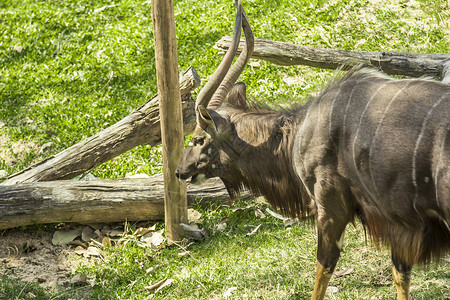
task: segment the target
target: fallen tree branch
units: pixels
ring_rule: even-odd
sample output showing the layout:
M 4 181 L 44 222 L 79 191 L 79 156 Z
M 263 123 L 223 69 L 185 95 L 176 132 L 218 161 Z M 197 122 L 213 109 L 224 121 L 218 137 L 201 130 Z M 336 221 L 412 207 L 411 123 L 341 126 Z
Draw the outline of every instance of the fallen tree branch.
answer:
M 358 65 L 369 66 L 380 69 L 387 74 L 394 75 L 402 75 L 414 77 L 428 76 L 440 80 L 444 79 L 445 63 L 450 61 L 450 54 L 431 54 L 411 53 L 389 52 L 357 52 L 332 49 L 317 48 L 297 45 L 293 44 L 262 39 L 255 39 L 255 44 L 252 58 L 262 59 L 276 64 L 289 66 L 292 65 L 306 65 L 319 68 L 334 69 L 344 66 L 350 67 Z M 231 37 L 224 37 L 216 43 L 215 48 L 225 52 L 231 43 Z M 239 46 L 238 54 L 241 52 L 245 43 L 242 40 Z
M 150 100 L 117 123 L 49 158 L 10 176 L 10 177 L 0 185 L 8 185 L 26 182 L 45 181 L 69 179 L 84 173 L 113 158 L 137 146 L 146 144 L 155 145 L 161 143 L 160 119 L 159 112 L 158 95 Z M 195 122 L 194 102 L 191 97 L 190 92 L 200 85 L 200 81 L 199 76 L 193 67 L 190 67 L 181 74 L 180 83 L 180 89 L 183 105 L 183 124 L 185 134 L 189 134 L 194 130 Z
M 146 179 L 96 180 L 78 180 L 24 183 L 7 186 L 0 186 L 0 230 L 15 227 L 37 224 L 67 222 L 86 223 L 99 223 L 150 220 L 164 220 L 164 185 L 162 175 L 156 175 Z M 222 182 L 218 179 L 212 179 L 200 186 L 192 185 L 188 187 L 188 202 L 192 203 L 195 199 L 219 203 L 230 203 L 230 199 Z M 241 198 L 246 199 L 250 197 L 250 193 L 243 193 Z

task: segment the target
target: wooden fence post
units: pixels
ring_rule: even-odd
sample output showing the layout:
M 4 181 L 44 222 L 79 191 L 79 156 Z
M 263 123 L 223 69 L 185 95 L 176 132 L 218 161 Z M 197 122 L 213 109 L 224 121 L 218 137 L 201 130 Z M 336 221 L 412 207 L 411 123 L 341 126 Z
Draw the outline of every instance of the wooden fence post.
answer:
M 178 63 L 176 39 L 174 9 L 173 0 L 151 0 L 155 45 L 158 93 L 160 97 L 159 105 L 160 109 L 161 127 L 163 154 L 164 185 L 165 221 L 169 244 L 180 239 L 180 235 L 175 231 L 175 227 L 180 223 L 187 223 L 187 211 L 186 188 L 185 184 L 177 179 L 175 175 L 175 171 L 184 147 L 184 139 L 182 123 L 182 113 L 181 100 L 179 88 L 178 69 Z

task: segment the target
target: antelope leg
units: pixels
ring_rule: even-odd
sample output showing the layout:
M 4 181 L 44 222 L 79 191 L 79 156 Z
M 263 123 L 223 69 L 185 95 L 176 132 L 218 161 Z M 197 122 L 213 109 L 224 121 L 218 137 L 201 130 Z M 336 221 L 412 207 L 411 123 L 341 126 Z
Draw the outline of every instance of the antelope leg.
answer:
M 346 226 L 352 218 L 351 205 L 341 205 L 351 198 L 348 191 L 342 183 L 339 176 L 330 176 L 330 171 L 326 168 L 322 170 L 317 169 L 318 172 L 324 174 L 323 177 L 317 177 L 314 186 L 315 196 L 317 208 L 316 214 L 316 218 L 318 233 L 317 260 L 317 270 L 315 286 L 311 299 L 323 299 L 329 282 L 340 256 L 340 253 L 344 244 L 344 235 Z
M 337 220 L 329 219 L 322 223 L 323 219 L 318 219 L 318 240 L 317 263 L 317 269 L 315 286 L 311 299 L 318 300 L 323 299 L 327 289 L 327 287 L 339 258 L 341 249 L 343 245 L 344 235 L 346 225 L 335 221 Z
M 395 283 L 397 291 L 397 296 L 399 300 L 408 300 L 409 298 L 410 281 L 411 267 L 406 266 L 405 264 L 401 263 L 396 259 L 393 256 L 392 260 L 394 265 L 392 269 L 394 283 Z
M 314 300 L 319 300 L 323 299 L 327 289 L 329 281 L 330 281 L 332 275 L 332 271 L 331 274 L 329 268 L 325 268 L 320 262 L 317 262 L 317 267 L 316 280 L 314 290 L 311 299 Z

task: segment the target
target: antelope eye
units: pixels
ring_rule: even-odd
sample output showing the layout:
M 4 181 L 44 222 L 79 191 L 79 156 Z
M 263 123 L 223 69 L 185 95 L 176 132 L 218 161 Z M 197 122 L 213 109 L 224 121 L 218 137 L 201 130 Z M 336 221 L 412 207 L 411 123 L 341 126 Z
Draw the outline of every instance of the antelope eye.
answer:
M 193 142 L 194 146 L 198 145 L 202 146 L 204 143 L 204 138 L 200 137 L 196 138 L 193 140 Z

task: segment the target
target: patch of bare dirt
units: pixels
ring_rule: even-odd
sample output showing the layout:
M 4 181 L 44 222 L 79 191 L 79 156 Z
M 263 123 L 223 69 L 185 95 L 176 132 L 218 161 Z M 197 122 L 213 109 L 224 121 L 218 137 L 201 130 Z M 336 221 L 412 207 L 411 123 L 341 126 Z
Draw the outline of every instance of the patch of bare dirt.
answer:
M 80 285 L 87 285 L 92 283 L 87 278 L 85 274 L 74 274 L 79 264 L 88 265 L 100 263 L 104 247 L 124 244 L 132 240 L 136 242 L 138 246 L 156 249 L 163 243 L 165 239 L 162 234 L 162 230 L 156 230 L 155 222 L 139 222 L 135 224 L 137 229 L 133 230 L 125 223 L 95 224 L 83 225 L 74 223 L 68 224 L 62 223 L 56 226 L 46 225 L 42 231 L 36 228 L 23 229 L 16 228 L 0 231 L 0 274 L 11 276 L 27 283 L 39 283 L 42 287 L 54 290 L 61 286 Z M 189 216 L 194 222 L 198 222 L 201 215 L 197 211 L 195 216 Z M 191 215 L 196 211 L 191 210 Z
M 33 152 L 39 153 L 39 147 L 34 142 L 30 141 L 23 140 L 19 141 L 14 141 L 10 140 L 7 136 L 0 135 L 0 159 L 4 160 L 6 164 L 14 164 L 22 160 L 26 157 L 26 153 Z
M 19 278 L 22 282 L 38 283 L 45 288 L 55 288 L 62 285 L 68 285 L 77 265 L 79 264 L 80 258 L 75 254 L 73 249 L 69 246 L 56 246 L 52 244 L 52 238 L 54 230 L 39 231 L 35 230 L 10 229 L 0 232 L 0 274 L 7 274 Z

